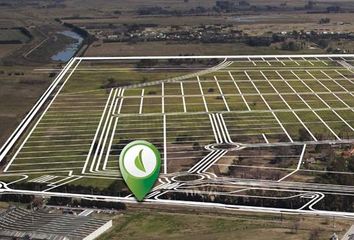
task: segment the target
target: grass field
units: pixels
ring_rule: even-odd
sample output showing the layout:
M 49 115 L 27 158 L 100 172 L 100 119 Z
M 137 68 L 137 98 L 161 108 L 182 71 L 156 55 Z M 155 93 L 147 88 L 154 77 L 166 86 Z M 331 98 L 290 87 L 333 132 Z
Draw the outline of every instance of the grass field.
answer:
M 331 219 L 319 218 L 286 217 L 267 215 L 253 215 L 241 214 L 233 216 L 218 216 L 203 214 L 196 215 L 192 214 L 182 214 L 178 213 L 172 214 L 161 212 L 146 212 L 142 211 L 119 215 L 113 219 L 114 226 L 110 231 L 99 238 L 100 240 L 117 239 L 139 239 L 143 238 L 148 239 L 178 239 L 185 237 L 196 239 L 248 239 L 253 240 L 260 239 L 309 239 L 312 233 L 319 230 L 319 239 L 329 239 L 335 231 L 340 238 L 345 233 L 345 229 L 350 225 L 349 221 L 335 219 L 336 228 L 332 229 L 332 223 Z M 298 230 L 293 229 L 295 224 L 298 224 Z
M 145 42 L 134 44 L 115 42 L 117 43 L 105 43 L 100 45 L 94 44 L 89 47 L 84 56 L 102 56 L 100 55 L 109 56 L 136 56 L 136 52 L 144 52 L 145 55 L 157 56 L 162 55 L 177 55 L 181 54 L 208 55 L 213 55 L 216 53 L 220 55 L 228 55 L 233 54 L 238 55 L 261 54 L 292 54 L 292 52 L 278 49 L 274 46 L 266 47 L 252 47 L 243 43 L 191 43 L 187 44 L 179 43 L 149 42 Z M 299 54 L 304 53 L 311 54 L 322 53 L 323 50 L 319 49 L 305 49 L 297 53 Z
M 2 145 L 22 119 L 27 113 L 28 109 L 31 109 L 37 99 L 49 85 L 51 78 L 49 78 L 47 73 L 43 73 L 33 72 L 32 67 L 24 67 L 20 70 L 16 69 L 12 67 L 4 66 L 0 68 L 0 82 L 1 86 L 0 91 L 0 102 L 2 103 L 0 106 L 0 119 L 1 117 L 0 129 L 1 133 L 0 138 L 0 145 Z
M 251 58 L 188 60 L 178 62 L 163 60 L 143 64 L 138 60 L 112 60 L 78 59 L 68 68 L 49 103 L 10 155 L 4 169 L 3 177 L 23 175 L 29 177 L 14 183 L 32 182 L 42 184 L 44 191 L 62 190 L 65 185 L 105 188 L 117 183 L 123 194 L 126 190 L 120 177 L 118 160 L 121 149 L 129 142 L 138 139 L 145 139 L 157 146 L 162 156 L 162 176 L 194 175 L 203 179 L 218 177 L 271 180 L 280 182 L 292 179 L 301 182 L 317 182 L 319 174 L 329 173 L 323 164 L 316 168 L 304 167 L 304 161 L 311 156 L 311 146 L 326 144 L 351 145 L 354 133 L 354 94 L 353 70 L 345 65 L 350 63 L 351 58 L 288 57 L 260 57 Z M 345 171 L 335 173 L 352 178 L 352 173 Z M 10 178 L 2 181 L 10 184 L 16 180 Z M 182 192 L 191 186 L 181 186 Z M 298 198 L 296 191 L 290 198 Z
M 171 168 L 182 157 L 186 169 L 200 156 L 200 150 L 189 150 L 191 160 L 188 161 L 181 150 L 191 148 L 194 142 L 204 145 L 214 143 L 214 133 L 207 114 L 221 113 L 231 140 L 243 144 L 264 142 L 265 138 L 270 143 L 300 141 L 299 131 L 305 128 L 312 141 L 353 139 L 353 109 L 354 105 L 352 72 L 327 59 L 287 59 L 247 60 L 229 61 L 227 66 L 217 71 L 175 82 L 157 83 L 150 86 L 149 82 L 171 78 L 186 74 L 190 69 L 179 69 L 166 72 L 162 64 L 160 69 L 135 70 L 128 67 L 116 67 L 109 63 L 104 64 L 82 61 L 76 68 L 34 130 L 7 169 L 8 173 L 42 171 L 73 170 L 77 173 L 81 172 L 91 145 L 99 143 L 97 148 L 98 162 L 89 162 L 91 170 L 103 170 L 107 167 L 113 173 L 117 173 L 116 157 L 123 145 L 134 139 L 148 139 L 163 149 L 163 116 L 165 116 L 167 134 L 166 141 Z M 120 87 L 113 89 L 105 89 L 108 78 Z M 97 129 L 104 110 L 103 128 Z M 143 84 L 143 87 L 123 87 L 134 84 Z M 101 134 L 101 138 L 93 139 L 96 133 Z
M 30 40 L 29 38 L 18 29 L 0 29 L 0 41 L 20 41 L 21 43 L 25 43 Z

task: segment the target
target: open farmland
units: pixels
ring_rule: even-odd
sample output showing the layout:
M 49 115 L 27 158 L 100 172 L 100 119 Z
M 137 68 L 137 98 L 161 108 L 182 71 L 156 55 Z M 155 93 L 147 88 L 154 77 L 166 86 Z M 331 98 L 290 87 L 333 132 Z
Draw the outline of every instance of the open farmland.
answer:
M 0 42 L 22 42 L 22 43 L 26 42 L 30 40 L 28 36 L 27 36 L 19 29 L 0 29 Z
M 10 192 L 24 192 L 34 189 L 40 194 L 92 197 L 115 201 L 134 201 L 121 179 L 118 167 L 118 160 L 121 149 L 131 141 L 139 139 L 148 140 L 159 148 L 162 158 L 160 179 L 145 201 L 174 204 L 214 204 L 232 209 L 251 208 L 260 211 L 280 211 L 353 216 L 353 169 L 346 163 L 340 169 L 335 163 L 344 152 L 351 149 L 354 137 L 354 75 L 352 55 L 329 55 L 325 56 L 289 55 L 277 56 L 175 57 L 119 58 L 75 58 L 70 61 L 30 113 L 34 120 L 25 120 L 1 150 L 2 161 L 4 169 L 0 177 L 2 190 Z M 351 203 L 350 208 L 344 204 L 332 205 L 339 198 Z

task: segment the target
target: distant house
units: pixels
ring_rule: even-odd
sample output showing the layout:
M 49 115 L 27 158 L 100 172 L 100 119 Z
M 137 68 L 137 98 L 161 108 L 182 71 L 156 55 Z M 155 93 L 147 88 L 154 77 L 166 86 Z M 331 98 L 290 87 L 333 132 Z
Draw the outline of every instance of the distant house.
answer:
M 107 39 L 112 40 L 119 38 L 118 37 L 118 35 L 109 35 L 108 34 Z

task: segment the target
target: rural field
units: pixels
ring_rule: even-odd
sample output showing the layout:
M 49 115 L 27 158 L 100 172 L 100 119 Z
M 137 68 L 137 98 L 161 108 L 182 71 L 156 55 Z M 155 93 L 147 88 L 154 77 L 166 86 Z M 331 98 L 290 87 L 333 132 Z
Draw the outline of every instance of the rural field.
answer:
M 147 212 L 142 211 L 119 215 L 114 218 L 114 228 L 100 238 L 100 240 L 117 239 L 139 239 L 143 238 L 152 239 L 179 239 L 187 235 L 195 239 L 223 239 L 227 238 L 256 240 L 257 239 L 307 239 L 312 236 L 317 236 L 321 239 L 326 239 L 333 234 L 333 223 L 331 219 L 311 217 L 307 218 L 283 216 L 284 217 L 262 214 L 256 214 L 252 215 L 241 213 L 234 215 L 221 214 L 217 215 L 208 213 L 203 213 L 196 215 L 185 213 Z M 335 224 L 337 229 L 340 237 L 350 225 L 348 221 L 336 219 Z
M 263 210 L 274 208 L 289 212 L 296 211 L 340 215 L 339 211 L 350 217 L 354 209 L 346 204 L 352 197 L 340 193 L 352 191 L 353 174 L 351 164 L 340 165 L 346 161 L 345 154 L 351 149 L 354 131 L 353 124 L 354 84 L 351 55 L 304 56 L 300 55 L 276 56 L 261 56 L 234 56 L 219 58 L 202 57 L 158 58 L 76 58 L 70 61 L 49 88 L 54 92 L 45 92 L 49 100 L 42 99 L 44 105 L 39 114 L 34 114 L 35 106 L 31 112 L 37 120 L 33 123 L 21 123 L 19 130 L 25 133 L 15 145 L 10 138 L 3 151 L 8 150 L 4 171 L 1 177 L 3 186 L 11 192 L 33 190 L 46 194 L 66 194 L 70 196 L 83 195 L 129 202 L 132 198 L 121 177 L 118 166 L 118 159 L 122 148 L 131 141 L 139 139 L 147 140 L 157 146 L 162 156 L 161 175 L 153 190 L 147 197 L 150 201 L 163 202 L 179 202 L 221 204 L 231 208 L 248 207 Z M 347 199 L 341 203 L 335 199 Z M 13 139 L 19 136 L 14 132 Z
M 235 54 L 239 55 L 258 54 L 291 54 L 291 51 L 282 51 L 278 50 L 274 47 L 251 47 L 244 44 L 225 43 L 187 44 L 170 43 L 150 42 L 134 44 L 116 42 L 114 43 L 106 43 L 97 46 L 93 45 L 85 52 L 85 56 L 91 57 L 94 56 L 115 56 L 119 55 L 126 56 L 136 56 L 136 53 L 144 53 L 144 55 L 155 56 L 164 55 L 168 56 L 177 55 L 181 53 L 199 55 L 214 55 L 216 52 L 220 55 L 224 55 Z M 306 49 L 299 53 L 313 54 L 321 53 L 321 49 Z
M 265 239 L 350 240 L 349 234 L 354 234 L 354 79 L 354 2 L 346 0 L 299 0 L 295 1 L 273 0 L 132 0 L 128 1 L 98 0 L 0 0 L 0 240 L 3 236 L 56 238 L 55 234 L 69 238 L 93 231 L 94 225 L 80 229 L 82 219 L 96 219 L 95 224 L 102 224 L 98 240 L 119 239 Z M 141 203 L 120 167 L 120 158 L 125 156 L 123 148 L 135 140 L 146 140 L 157 148 L 161 156 L 160 174 Z M 48 212 L 59 217 L 60 224 L 37 224 Z M 135 167 L 145 173 L 147 159 L 140 152 L 134 159 Z

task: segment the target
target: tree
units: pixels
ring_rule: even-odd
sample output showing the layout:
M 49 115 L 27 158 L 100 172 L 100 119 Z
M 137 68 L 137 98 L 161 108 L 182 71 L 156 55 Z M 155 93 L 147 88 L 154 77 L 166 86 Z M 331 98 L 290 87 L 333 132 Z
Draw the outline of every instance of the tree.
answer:
M 261 37 L 255 36 L 257 37 L 253 36 L 252 37 L 248 37 L 246 40 L 246 43 L 251 46 L 270 46 L 272 42 L 273 38 L 271 37 L 267 37 L 259 36 Z
M 333 52 L 333 48 L 332 47 L 328 47 L 330 48 L 327 48 L 326 52 L 329 53 Z
M 32 202 L 32 206 L 36 208 L 39 208 L 43 206 L 43 198 L 41 197 L 35 197 Z
M 320 41 L 319 39 L 318 45 L 323 49 L 327 48 L 330 42 L 330 41 L 325 39 L 321 39 Z
M 208 93 L 210 93 L 214 92 L 214 89 L 212 88 L 208 88 Z
M 289 41 L 287 42 L 283 42 L 281 46 L 281 49 L 284 50 L 293 51 L 297 51 L 303 48 L 301 43 L 298 43 L 294 41 Z

